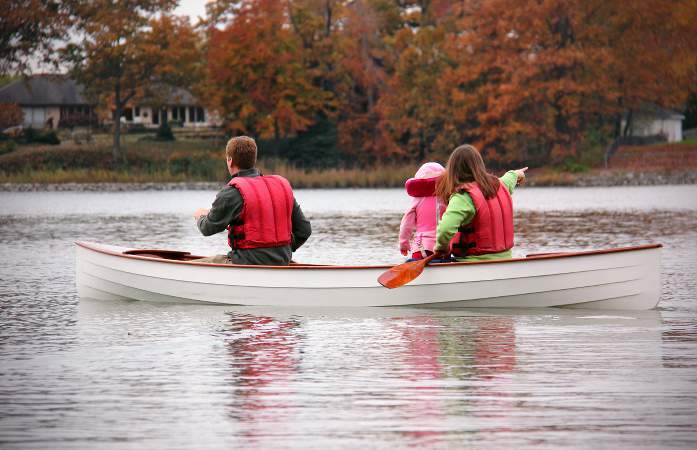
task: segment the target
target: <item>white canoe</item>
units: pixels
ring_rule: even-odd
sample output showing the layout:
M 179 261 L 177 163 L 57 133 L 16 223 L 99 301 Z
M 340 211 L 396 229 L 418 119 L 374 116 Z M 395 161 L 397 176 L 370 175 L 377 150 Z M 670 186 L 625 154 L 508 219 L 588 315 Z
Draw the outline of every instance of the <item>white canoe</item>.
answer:
M 583 252 L 530 255 L 526 258 L 480 262 L 435 264 L 426 268 L 420 277 L 399 289 L 386 289 L 377 282 L 377 277 L 391 266 L 333 266 L 293 265 L 285 267 L 230 265 L 193 262 L 189 259 L 200 258 L 187 252 L 160 250 L 142 250 L 77 241 L 76 283 L 80 297 L 102 300 L 123 299 L 164 302 L 267 306 L 361 307 L 372 306 L 480 307 L 493 308 L 563 307 L 605 309 L 647 310 L 656 307 L 660 296 L 660 260 L 661 244 Z

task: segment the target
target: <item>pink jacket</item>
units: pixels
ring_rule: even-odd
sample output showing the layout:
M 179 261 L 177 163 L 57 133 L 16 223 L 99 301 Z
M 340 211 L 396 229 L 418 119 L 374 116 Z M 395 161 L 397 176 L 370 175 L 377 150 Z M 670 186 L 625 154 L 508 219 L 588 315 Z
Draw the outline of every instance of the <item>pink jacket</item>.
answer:
M 436 240 L 436 231 L 438 218 L 445 210 L 441 202 L 437 200 L 435 196 L 427 197 L 413 197 L 411 206 L 404 215 L 401 222 L 399 236 L 400 250 L 408 249 L 409 254 L 420 251 L 421 245 L 426 250 L 433 251 Z
M 406 181 L 405 186 L 407 194 L 413 197 L 412 204 L 403 216 L 400 227 L 399 240 L 400 250 L 403 254 L 419 252 L 421 249 L 433 251 L 436 239 L 436 231 L 438 220 L 445 210 L 441 202 L 436 199 L 435 192 L 437 180 L 444 171 L 443 167 L 435 162 L 427 162 L 420 167 L 414 177 Z

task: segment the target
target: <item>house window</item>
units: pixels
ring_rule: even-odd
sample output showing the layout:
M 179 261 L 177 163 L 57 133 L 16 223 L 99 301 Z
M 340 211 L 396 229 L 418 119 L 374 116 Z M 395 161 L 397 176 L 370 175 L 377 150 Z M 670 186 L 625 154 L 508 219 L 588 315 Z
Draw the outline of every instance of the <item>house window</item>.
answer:
M 205 122 L 205 113 L 202 107 L 196 107 L 196 122 Z
M 178 114 L 179 111 L 178 108 L 174 107 L 173 109 L 172 107 L 172 118 L 173 120 L 177 120 L 179 119 Z
M 197 121 L 195 119 L 196 108 L 192 106 L 193 107 L 189 107 L 189 115 L 188 120 L 189 122 L 193 122 Z
M 140 107 L 135 107 L 134 112 L 134 116 L 136 117 L 140 117 Z

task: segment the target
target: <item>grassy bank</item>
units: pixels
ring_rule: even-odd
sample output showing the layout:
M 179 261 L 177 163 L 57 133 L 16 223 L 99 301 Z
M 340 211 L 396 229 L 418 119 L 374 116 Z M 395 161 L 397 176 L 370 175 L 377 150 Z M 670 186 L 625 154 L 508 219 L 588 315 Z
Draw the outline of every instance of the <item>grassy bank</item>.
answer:
M 124 141 L 123 157 L 116 160 L 112 157 L 110 142 L 106 136 L 96 136 L 90 143 L 80 144 L 68 142 L 57 146 L 41 145 L 27 145 L 0 156 L 0 183 L 60 184 L 65 183 L 171 183 L 204 182 L 220 183 L 228 178 L 223 156 L 223 139 L 179 136 L 175 142 L 161 142 L 149 140 L 137 135 L 127 135 Z M 536 168 L 529 171 L 529 184 L 539 186 L 566 186 L 627 184 L 633 182 L 650 184 L 691 182 L 693 178 L 681 174 L 697 170 L 697 142 L 639 147 L 621 147 L 612 158 L 608 169 L 573 164 L 564 166 Z M 337 168 L 311 169 L 294 166 L 281 159 L 266 159 L 258 161 L 263 172 L 284 175 L 296 188 L 401 187 L 406 179 L 413 176 L 419 164 L 382 164 L 361 168 Z M 633 177 L 632 173 L 641 173 L 642 177 Z
M 309 170 L 293 167 L 285 164 L 261 162 L 260 168 L 263 172 L 282 175 L 290 180 L 295 188 L 349 188 L 396 187 L 403 186 L 405 180 L 413 175 L 415 168 L 411 166 L 378 166 L 367 169 L 343 169 Z M 227 177 L 223 163 L 219 161 L 222 167 L 219 177 L 192 177 L 184 173 L 176 173 L 166 170 L 142 171 L 111 170 L 99 169 L 74 169 L 36 170 L 11 173 L 0 173 L 0 183 L 24 183 L 47 184 L 74 183 L 153 183 L 187 182 L 223 182 Z

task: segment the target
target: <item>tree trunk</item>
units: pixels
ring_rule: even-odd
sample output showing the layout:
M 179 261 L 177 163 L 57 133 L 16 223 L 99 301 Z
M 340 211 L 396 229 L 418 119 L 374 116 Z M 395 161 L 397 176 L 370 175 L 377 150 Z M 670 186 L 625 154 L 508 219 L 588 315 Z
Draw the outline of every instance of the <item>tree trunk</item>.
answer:
M 629 136 L 631 133 L 633 122 L 633 109 L 629 109 L 628 113 L 627 113 L 624 131 L 623 130 L 622 136 L 625 137 Z
M 123 106 L 121 102 L 121 88 L 120 83 L 116 83 L 114 92 L 115 94 L 115 107 L 114 126 L 113 147 L 112 152 L 114 161 L 116 162 L 120 156 L 120 133 L 121 135 L 120 120 Z
M 332 17 L 332 5 L 330 0 L 326 0 L 325 3 L 325 20 L 324 35 L 325 37 L 329 37 L 331 33 Z

